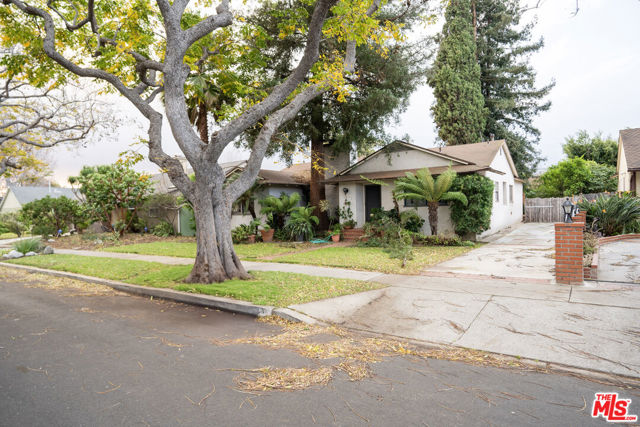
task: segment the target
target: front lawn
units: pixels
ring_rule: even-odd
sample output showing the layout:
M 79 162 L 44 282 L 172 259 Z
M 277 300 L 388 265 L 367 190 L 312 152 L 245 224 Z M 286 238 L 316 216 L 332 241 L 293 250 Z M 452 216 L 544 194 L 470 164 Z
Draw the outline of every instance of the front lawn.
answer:
M 413 248 L 414 259 L 407 261 L 405 268 L 401 267 L 401 259 L 391 259 L 388 254 L 384 252 L 382 248 L 366 247 L 330 247 L 308 252 L 287 255 L 276 258 L 273 262 L 304 264 L 345 268 L 399 274 L 418 274 L 427 267 L 466 253 L 474 247 L 465 246 L 418 246 Z
M 123 253 L 131 253 L 149 255 L 158 255 L 191 258 L 195 258 L 196 254 L 196 242 L 177 242 L 171 240 L 109 247 L 103 251 Z M 318 246 L 310 243 L 275 243 L 234 244 L 236 252 L 240 258 L 250 260 L 290 253 Z
M 116 280 L 138 285 L 163 288 L 171 288 L 177 290 L 233 298 L 248 301 L 255 304 L 281 307 L 361 292 L 384 287 L 380 284 L 353 280 L 318 277 L 300 274 L 277 272 L 251 272 L 254 278 L 250 280 L 233 280 L 218 284 L 186 284 L 181 282 L 191 271 L 191 266 L 174 266 L 151 262 L 55 254 L 53 255 L 28 257 L 7 261 L 12 263 L 70 272 L 108 279 Z

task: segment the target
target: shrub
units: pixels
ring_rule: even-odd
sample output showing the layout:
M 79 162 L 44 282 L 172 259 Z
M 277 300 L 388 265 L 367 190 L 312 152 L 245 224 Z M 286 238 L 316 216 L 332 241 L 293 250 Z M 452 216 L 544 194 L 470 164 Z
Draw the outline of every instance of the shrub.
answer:
M 631 233 L 640 230 L 640 199 L 624 194 L 626 195 L 609 196 L 601 196 L 593 202 L 584 201 L 579 203 L 579 207 L 586 212 L 587 224 L 594 224 L 595 230 L 601 232 L 604 236 L 608 236 Z
M 400 222 L 403 228 L 408 231 L 415 233 L 419 233 L 424 225 L 425 221 L 423 218 L 421 218 L 416 210 L 411 209 L 403 212 L 400 215 Z
M 17 251 L 25 254 L 29 252 L 38 252 L 42 250 L 42 245 L 41 240 L 37 238 L 31 239 L 26 239 L 18 241 L 13 244 L 13 248 Z
M 0 222 L 4 228 L 20 237 L 26 229 L 26 227 L 20 219 L 17 213 L 5 213 L 0 216 Z
M 274 239 L 278 241 L 285 242 L 287 242 L 291 240 L 290 236 L 285 229 L 275 229 L 274 234 Z
M 166 221 L 162 221 L 154 227 L 152 233 L 157 236 L 162 237 L 167 237 L 175 235 L 175 233 L 174 228 L 172 224 Z
M 297 193 L 292 193 L 289 197 L 285 193 L 282 193 L 279 198 L 273 196 L 269 196 L 259 201 L 261 208 L 261 213 L 268 216 L 271 222 L 269 225 L 276 230 L 280 230 L 284 228 L 286 219 L 299 203 L 300 199 L 300 195 Z
M 31 225 L 33 234 L 52 235 L 57 234 L 58 230 L 65 232 L 69 230 L 70 226 L 79 220 L 81 216 L 81 209 L 78 202 L 63 196 L 58 198 L 53 198 L 47 195 L 47 197 L 27 203 L 22 208 L 20 212 L 20 217 L 24 223 Z
M 467 205 L 457 202 L 451 203 L 451 218 L 454 224 L 456 233 L 463 235 L 470 233 L 477 234 L 489 229 L 493 202 L 493 192 L 494 184 L 490 179 L 476 174 L 457 176 L 450 190 L 462 192 L 467 197 L 468 203 Z
M 464 241 L 458 236 L 427 235 L 419 234 L 413 234 L 414 243 L 429 246 L 464 246 L 473 245 L 474 242 Z
M 292 210 L 286 224 L 284 229 L 292 240 L 298 236 L 302 236 L 303 240 L 310 240 L 314 235 L 314 224 L 318 226 L 319 222 L 318 217 L 313 215 L 314 207 L 297 207 Z
M 234 244 L 237 244 L 245 242 L 250 234 L 254 234 L 251 231 L 251 227 L 245 224 L 243 224 L 231 230 L 232 240 Z

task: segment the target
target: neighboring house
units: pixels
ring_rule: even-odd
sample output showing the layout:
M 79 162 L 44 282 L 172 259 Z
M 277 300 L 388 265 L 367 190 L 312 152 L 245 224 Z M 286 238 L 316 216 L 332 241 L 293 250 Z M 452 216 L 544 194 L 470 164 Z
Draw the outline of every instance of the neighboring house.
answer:
M 259 171 L 257 182 L 258 186 L 254 195 L 252 209 L 247 209 L 244 203 L 236 203 L 232 212 L 231 227 L 234 228 L 242 224 L 249 224 L 253 218 L 251 210 L 264 222 L 265 218 L 260 215 L 260 207 L 259 200 L 271 195 L 277 197 L 283 193 L 290 195 L 295 192 L 299 193 L 301 197 L 301 205 L 306 205 L 308 200 L 308 192 L 311 169 L 310 163 L 302 163 L 278 171 L 263 169 Z M 193 216 L 190 210 L 182 208 L 174 225 L 178 233 L 184 235 L 194 235 L 193 224 Z M 154 193 L 167 193 L 181 195 L 165 173 L 155 175 L 151 178 L 154 182 Z M 227 177 L 240 172 L 246 167 L 247 160 L 221 163 L 221 165 Z M 187 167 L 187 163 L 182 161 L 186 174 L 192 174 L 191 170 Z
M 618 185 L 618 191 L 630 191 L 637 192 L 640 187 L 640 127 L 633 129 L 626 129 L 619 132 L 617 165 Z
M 23 205 L 36 200 L 42 199 L 48 196 L 54 198 L 58 198 L 64 196 L 73 200 L 79 200 L 71 188 L 65 188 L 42 186 L 26 187 L 10 186 L 5 196 L 0 204 L 0 214 L 20 211 Z
M 325 184 L 338 186 L 339 203 L 342 208 L 348 200 L 358 227 L 362 227 L 368 219 L 372 209 L 379 208 L 389 209 L 393 208 L 392 192 L 395 180 L 404 176 L 406 172 L 414 172 L 427 166 L 434 177 L 451 167 L 458 175 L 475 173 L 491 179 L 494 183 L 494 197 L 490 228 L 478 237 L 489 235 L 515 223 L 522 221 L 523 209 L 523 181 L 519 178 L 505 140 L 499 140 L 471 144 L 430 148 L 425 148 L 400 141 L 393 142 L 359 161 L 332 178 L 325 180 Z M 438 210 L 438 234 L 449 234 L 454 232 L 448 204 L 442 203 Z M 409 200 L 402 200 L 400 204 L 400 211 L 417 208 L 419 214 L 425 221 L 422 231 L 425 235 L 430 233 L 426 203 L 419 203 Z M 381 181 L 390 184 L 386 186 L 376 185 L 366 181 L 362 177 Z

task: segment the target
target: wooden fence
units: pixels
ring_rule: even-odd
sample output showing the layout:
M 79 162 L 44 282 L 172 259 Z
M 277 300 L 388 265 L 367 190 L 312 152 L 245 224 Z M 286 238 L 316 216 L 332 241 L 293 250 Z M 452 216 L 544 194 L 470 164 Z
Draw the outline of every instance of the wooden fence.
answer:
M 564 221 L 564 213 L 562 208 L 562 204 L 568 198 L 564 197 L 558 198 L 526 198 L 524 207 L 525 213 L 525 222 L 545 222 L 549 223 L 560 222 Z M 570 201 L 575 205 L 580 199 L 595 200 L 598 196 L 606 194 L 604 193 L 597 193 L 595 194 L 587 194 L 569 197 Z

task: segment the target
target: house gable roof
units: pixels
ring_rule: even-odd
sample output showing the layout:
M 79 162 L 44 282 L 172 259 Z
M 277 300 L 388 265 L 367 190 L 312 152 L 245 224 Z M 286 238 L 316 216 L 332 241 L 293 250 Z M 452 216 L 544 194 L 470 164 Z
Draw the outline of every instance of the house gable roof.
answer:
M 435 150 L 422 147 L 402 141 L 395 141 L 363 158 L 338 174 L 337 176 L 341 176 L 346 175 L 354 169 L 375 157 L 383 154 L 401 151 L 414 150 L 436 156 L 444 159 L 449 160 L 453 163 L 464 165 L 474 164 L 467 161 Z
M 490 167 L 494 160 L 500 149 L 502 147 L 514 177 L 518 177 L 516 168 L 505 140 L 494 140 L 470 144 L 446 146 L 431 149 L 434 150 L 440 150 L 444 153 L 462 158 L 472 162 L 480 166 Z
M 633 129 L 628 129 L 620 130 L 619 145 L 619 159 L 623 149 L 627 165 L 627 170 L 640 170 L 640 128 Z
M 79 200 L 71 188 L 65 188 L 41 186 L 20 187 L 16 186 L 10 186 L 7 192 L 12 192 L 20 204 L 22 206 L 35 200 L 39 200 L 49 196 L 53 198 L 58 198 L 64 196 L 72 200 Z M 6 199 L 6 195 L 3 200 L 3 204 Z
M 451 161 L 451 168 L 458 173 L 471 173 L 483 171 L 489 171 L 503 175 L 504 172 L 492 169 L 491 165 L 502 146 L 512 173 L 517 180 L 518 176 L 516 169 L 505 140 L 496 140 L 471 144 L 426 148 L 400 141 L 396 141 L 368 156 L 341 172 L 336 176 L 324 182 L 331 183 L 362 180 L 359 174 L 349 174 L 352 170 L 385 150 L 389 152 L 412 149 L 442 157 Z M 418 169 L 392 170 L 362 174 L 370 179 L 391 179 L 404 176 L 406 172 L 414 172 Z M 445 171 L 449 167 L 429 167 L 430 173 L 437 175 Z

